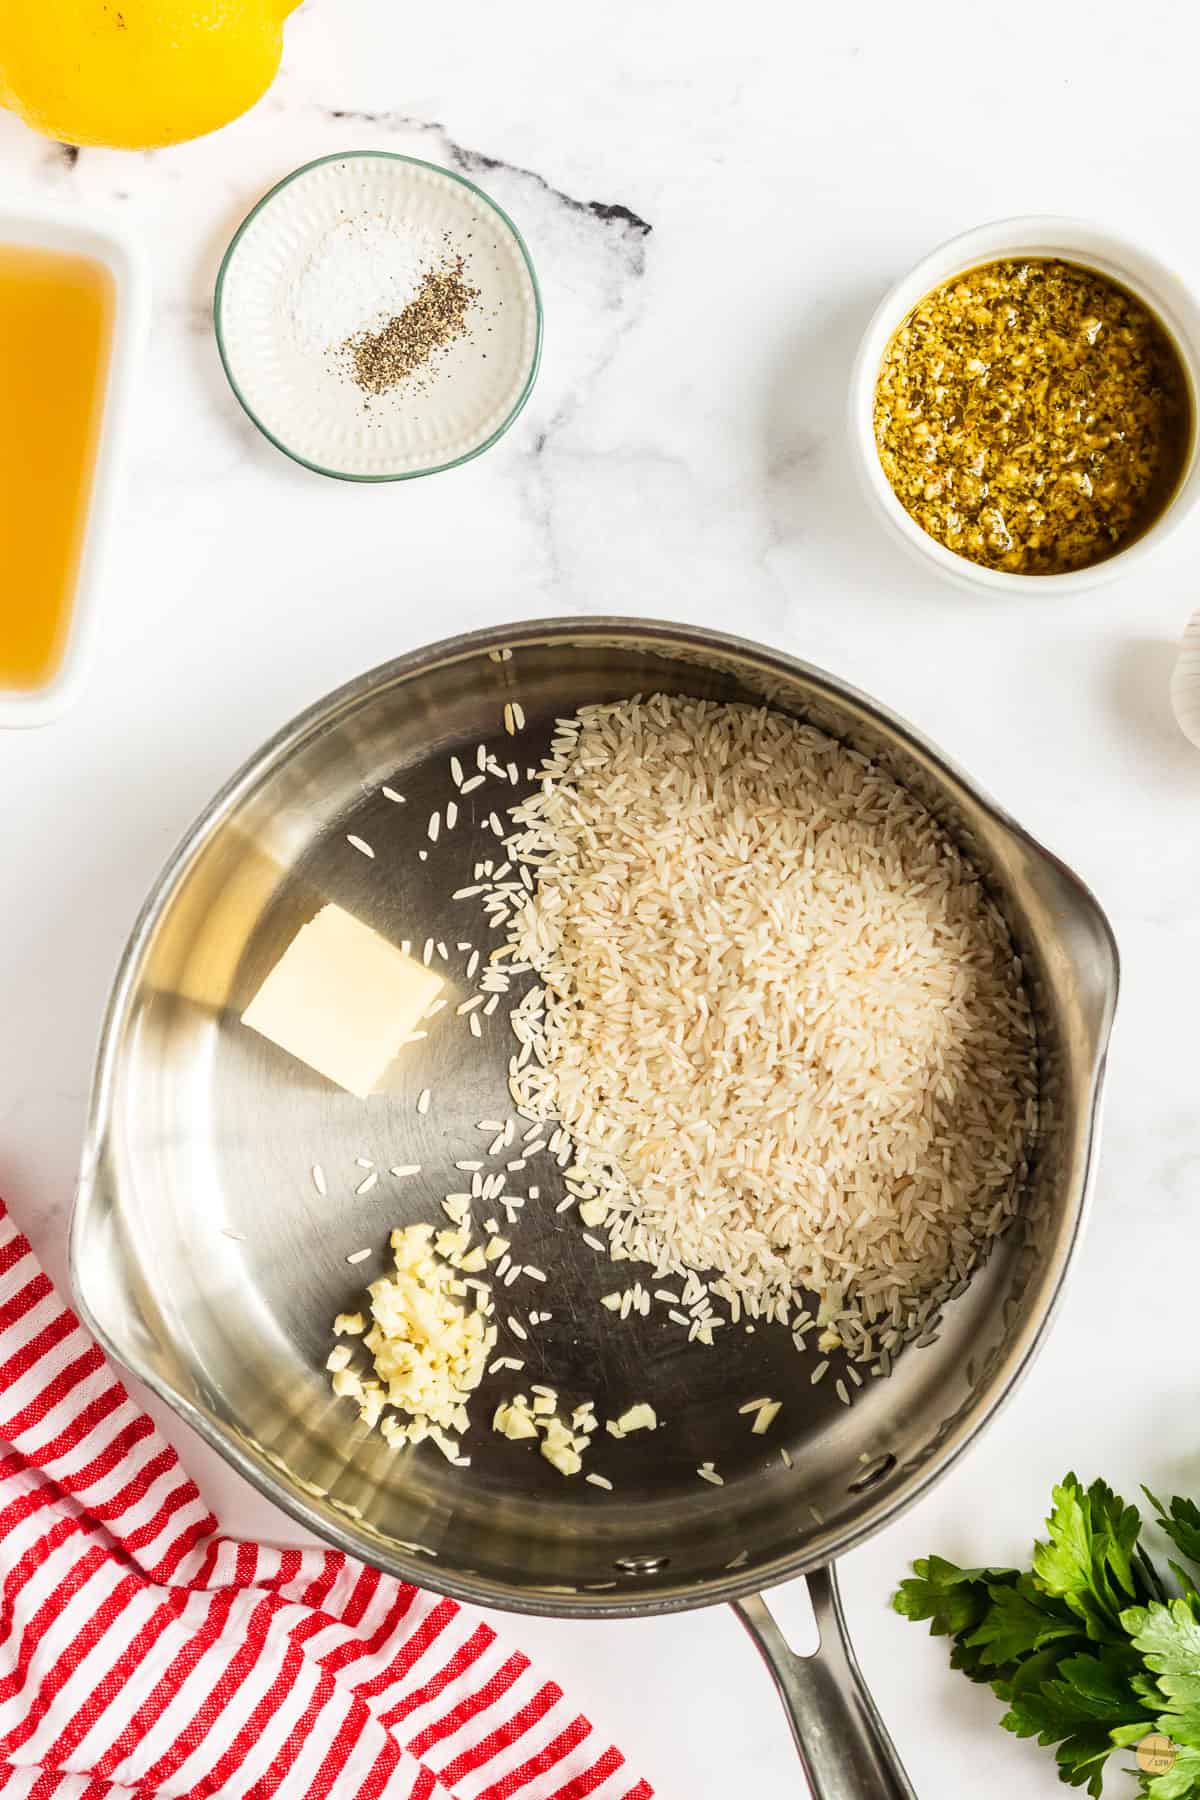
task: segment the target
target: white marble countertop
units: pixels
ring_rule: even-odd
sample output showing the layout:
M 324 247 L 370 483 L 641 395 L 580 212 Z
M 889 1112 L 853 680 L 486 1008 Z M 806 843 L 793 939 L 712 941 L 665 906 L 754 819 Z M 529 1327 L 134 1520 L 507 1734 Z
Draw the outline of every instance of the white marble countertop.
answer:
M 1093 885 L 1115 924 L 1125 964 L 1100 1177 L 1089 1231 L 1051 1342 L 1012 1406 L 932 1496 L 842 1566 L 846 1605 L 863 1664 L 921 1797 L 1060 1793 L 1050 1756 L 997 1730 L 997 1703 L 947 1671 L 944 1650 L 886 1609 L 908 1560 L 932 1548 L 971 1563 L 1024 1557 L 1054 1480 L 1066 1470 L 1200 1495 L 1195 1307 L 1183 1284 L 1199 1245 L 1200 1121 L 1192 1024 L 1200 1014 L 1200 760 L 1173 727 L 1165 689 L 1175 641 L 1198 596 L 1196 529 L 1169 562 L 1092 597 L 997 604 L 935 584 L 880 536 L 853 486 L 841 431 L 848 362 L 869 310 L 891 279 L 939 239 L 991 216 L 1036 210 L 1089 214 L 1141 237 L 1185 271 L 1200 267 L 1194 181 L 1200 25 L 1165 0 L 1055 8 L 1034 0 L 982 11 L 944 0 L 906 9 L 876 0 L 823 9 L 656 0 L 648 7 L 413 7 L 388 0 L 310 0 L 289 24 L 284 75 L 255 113 L 214 137 L 158 154 L 63 153 L 0 113 L 4 198 L 51 197 L 89 213 L 112 209 L 145 235 L 157 281 L 153 337 L 136 410 L 131 486 L 102 598 L 101 653 L 83 703 L 50 729 L 0 738 L 3 873 L 0 895 L 0 1189 L 60 1281 L 94 1036 L 118 952 L 142 896 L 184 826 L 225 776 L 279 723 L 341 680 L 424 639 L 495 621 L 573 611 L 638 613 L 730 628 L 830 667 L 917 722 Z M 404 148 L 475 174 L 523 227 L 544 284 L 548 328 L 541 381 L 515 430 L 483 459 L 430 481 L 365 489 L 320 480 L 287 462 L 252 430 L 224 384 L 208 320 L 214 269 L 234 226 L 267 186 L 298 163 L 331 150 Z M 804 1789 L 772 1690 L 731 1614 L 713 1611 L 662 1621 L 596 1626 L 508 1620 L 666 1796 L 788 1796 Z M 166 1427 L 230 1529 L 284 1535 L 292 1529 L 172 1419 Z

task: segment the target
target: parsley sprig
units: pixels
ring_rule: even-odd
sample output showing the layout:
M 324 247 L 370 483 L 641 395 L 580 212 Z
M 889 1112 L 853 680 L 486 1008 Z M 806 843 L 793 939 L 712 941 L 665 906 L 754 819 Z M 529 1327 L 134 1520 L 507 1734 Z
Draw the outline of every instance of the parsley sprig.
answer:
M 1133 1769 L 1149 1800 L 1200 1800 L 1200 1589 L 1185 1567 L 1171 1559 L 1172 1591 L 1141 1543 L 1142 1516 L 1099 1480 L 1086 1489 L 1069 1473 L 1054 1492 L 1046 1539 L 1034 1544 L 1031 1569 L 963 1568 L 935 1555 L 918 1561 L 894 1598 L 895 1609 L 912 1620 L 929 1620 L 932 1635 L 952 1637 L 951 1665 L 976 1682 L 988 1684 L 1007 1708 L 1001 1723 L 1016 1735 L 1054 1746 L 1060 1779 L 1099 1797 L 1109 1757 L 1156 1733 L 1169 1739 L 1175 1754 L 1170 1769 L 1160 1774 Z M 1190 1500 L 1173 1498 L 1168 1509 L 1145 1489 L 1161 1527 L 1186 1561 L 1200 1568 L 1200 1509 Z

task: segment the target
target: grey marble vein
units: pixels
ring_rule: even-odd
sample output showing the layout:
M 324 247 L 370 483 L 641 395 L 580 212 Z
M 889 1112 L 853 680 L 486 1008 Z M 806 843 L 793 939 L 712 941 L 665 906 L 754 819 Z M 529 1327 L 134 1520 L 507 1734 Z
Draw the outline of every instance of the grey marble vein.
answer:
M 604 223 L 617 223 L 644 237 L 652 231 L 652 225 L 624 204 L 599 201 L 583 201 L 554 186 L 536 171 L 460 144 L 440 122 L 422 119 L 399 113 L 327 109 L 329 118 L 369 124 L 388 131 L 402 130 L 436 134 L 442 140 L 449 165 L 468 176 L 489 175 L 501 171 L 535 182 L 552 198 L 573 211 L 585 214 Z

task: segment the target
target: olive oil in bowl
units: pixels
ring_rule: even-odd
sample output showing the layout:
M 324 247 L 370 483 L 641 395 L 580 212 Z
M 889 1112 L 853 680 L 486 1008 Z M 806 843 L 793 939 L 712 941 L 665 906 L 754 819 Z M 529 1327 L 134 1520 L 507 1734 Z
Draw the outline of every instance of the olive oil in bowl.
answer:
M 37 243 L 0 242 L 0 417 L 4 422 L 0 481 L 0 693 L 32 693 L 47 687 L 62 668 L 70 636 L 88 521 L 107 384 L 118 286 L 111 270 L 99 257 Z

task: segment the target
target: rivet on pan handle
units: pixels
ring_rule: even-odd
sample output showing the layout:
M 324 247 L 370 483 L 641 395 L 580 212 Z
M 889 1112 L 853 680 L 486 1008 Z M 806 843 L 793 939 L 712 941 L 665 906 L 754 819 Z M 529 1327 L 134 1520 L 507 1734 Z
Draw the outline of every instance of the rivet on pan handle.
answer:
M 814 1800 L 917 1800 L 887 1730 L 862 1679 L 846 1629 L 833 1565 L 809 1573 L 805 1577 L 820 1636 L 819 1646 L 811 1655 L 799 1656 L 792 1651 L 761 1596 L 752 1594 L 732 1604 L 770 1670 L 786 1711 Z

